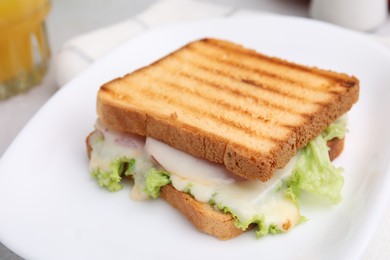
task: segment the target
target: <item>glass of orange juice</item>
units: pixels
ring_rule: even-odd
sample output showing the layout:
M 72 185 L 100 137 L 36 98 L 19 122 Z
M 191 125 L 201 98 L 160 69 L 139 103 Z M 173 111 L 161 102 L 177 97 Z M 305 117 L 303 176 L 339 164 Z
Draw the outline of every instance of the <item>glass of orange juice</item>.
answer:
M 16 94 L 23 92 L 40 83 L 47 70 L 50 56 L 50 53 L 45 25 L 45 19 L 50 9 L 50 0 L 0 0 L 0 100 L 5 99 Z

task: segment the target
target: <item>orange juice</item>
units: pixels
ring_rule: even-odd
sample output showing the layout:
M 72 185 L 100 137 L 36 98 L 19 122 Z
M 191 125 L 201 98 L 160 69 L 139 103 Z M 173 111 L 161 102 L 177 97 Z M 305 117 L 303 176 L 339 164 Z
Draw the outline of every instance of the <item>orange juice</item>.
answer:
M 24 91 L 37 84 L 41 81 L 47 69 L 50 55 L 44 21 L 50 9 L 50 4 L 49 0 L 0 0 L 0 100 Z

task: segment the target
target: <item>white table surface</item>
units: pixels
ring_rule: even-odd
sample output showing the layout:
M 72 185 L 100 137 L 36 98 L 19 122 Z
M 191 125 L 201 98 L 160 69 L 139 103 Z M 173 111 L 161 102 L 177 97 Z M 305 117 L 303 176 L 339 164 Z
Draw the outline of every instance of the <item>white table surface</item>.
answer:
M 53 6 L 50 14 L 47 20 L 47 26 L 52 53 L 55 54 L 60 48 L 62 44 L 74 36 L 79 35 L 104 26 L 111 25 L 124 20 L 140 12 L 157 0 L 85 0 L 81 1 L 77 0 L 52 0 Z M 47 75 L 41 85 L 38 86 L 26 93 L 4 101 L 0 101 L 0 131 L 0 157 L 11 143 L 18 133 L 36 112 L 58 89 L 55 82 L 53 68 L 50 67 Z M 309 0 L 207 0 L 210 2 L 262 11 L 267 11 L 272 13 L 295 16 L 307 17 Z M 390 234 L 390 201 L 385 213 L 384 218 L 367 248 L 366 249 L 362 259 L 390 259 L 390 247 L 382 243 Z M 0 260 L 11 260 L 22 259 L 5 247 L 0 242 Z M 376 35 L 386 35 L 390 37 L 390 17 L 386 22 L 376 30 L 370 33 Z

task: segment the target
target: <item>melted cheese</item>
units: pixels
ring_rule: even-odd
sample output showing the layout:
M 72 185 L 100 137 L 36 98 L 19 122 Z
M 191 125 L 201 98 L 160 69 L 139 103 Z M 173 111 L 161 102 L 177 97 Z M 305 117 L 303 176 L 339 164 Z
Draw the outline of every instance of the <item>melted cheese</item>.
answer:
M 90 141 L 92 148 L 90 164 L 90 169 L 92 170 L 98 168 L 104 171 L 109 170 L 109 166 L 112 160 L 116 158 L 123 157 L 139 159 L 143 156 L 145 152 L 144 148 L 145 138 L 132 134 L 126 134 L 106 128 L 99 120 L 95 126 L 97 130 L 91 137 Z M 136 167 L 140 167 L 139 163 Z
M 171 178 L 172 184 L 177 190 L 188 192 L 194 196 L 196 200 L 207 203 L 212 200 L 216 204 L 227 208 L 243 223 L 248 223 L 256 216 L 264 216 L 267 225 L 275 225 L 281 230 L 285 230 L 294 225 L 299 221 L 300 214 L 296 205 L 284 196 L 284 192 L 281 188 L 284 179 L 291 175 L 296 162 L 296 156 L 291 160 L 286 167 L 276 172 L 275 177 L 267 182 L 255 181 L 249 181 L 235 177 L 230 173 L 226 169 L 223 165 L 216 164 L 190 155 L 151 138 L 147 138 L 145 148 L 164 169 L 171 173 Z
M 134 134 L 124 133 L 107 128 L 98 120 L 95 126 L 96 130 L 91 137 L 90 142 L 92 149 L 90 163 L 89 167 L 91 172 L 97 169 L 104 171 L 109 171 L 110 165 L 112 161 L 118 158 L 134 158 L 136 162 L 134 169 L 134 186 L 131 193 L 131 197 L 136 200 L 141 200 L 148 199 L 148 196 L 143 191 L 146 178 L 145 174 L 147 170 L 154 166 L 153 162 L 151 161 L 144 148 L 145 138 Z
M 221 208 L 226 208 L 236 216 L 240 222 L 249 224 L 255 217 L 264 217 L 266 227 L 271 225 L 275 226 L 280 230 L 286 230 L 298 223 L 300 216 L 298 207 L 284 196 L 282 186 L 283 180 L 290 176 L 295 165 L 297 158 L 293 158 L 285 168 L 276 172 L 274 178 L 267 182 L 245 180 L 229 173 L 223 165 L 216 164 L 190 155 L 151 138 L 145 139 L 136 135 L 122 133 L 106 129 L 101 123 L 97 122 L 96 127 L 97 131 L 91 139 L 92 149 L 90 167 L 91 171 L 98 168 L 102 170 L 109 170 L 110 162 L 116 158 L 124 157 L 137 159 L 134 171 L 134 186 L 132 190 L 132 199 L 146 199 L 146 195 L 143 191 L 147 169 L 157 167 L 154 163 L 153 159 L 167 171 L 169 172 L 172 185 L 179 191 L 188 192 L 198 201 L 206 203 L 213 202 Z

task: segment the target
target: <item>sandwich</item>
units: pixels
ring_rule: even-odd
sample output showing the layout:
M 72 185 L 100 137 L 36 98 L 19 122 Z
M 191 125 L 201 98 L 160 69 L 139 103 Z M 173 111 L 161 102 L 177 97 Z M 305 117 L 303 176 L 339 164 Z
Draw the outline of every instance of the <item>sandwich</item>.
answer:
M 87 149 L 90 160 L 90 172 L 101 186 L 111 191 L 121 190 L 123 179 L 132 179 L 134 184 L 131 190 L 132 198 L 139 200 L 161 197 L 181 213 L 200 231 L 224 240 L 238 236 L 247 230 L 254 229 L 258 237 L 270 234 L 286 232 L 306 219 L 300 212 L 300 196 L 302 191 L 335 204 L 342 200 L 341 194 L 344 181 L 342 168 L 334 166 L 331 161 L 342 153 L 347 125 L 347 113 L 359 97 L 359 80 L 354 76 L 299 64 L 262 54 L 256 51 L 225 40 L 206 38 L 191 42 L 151 64 L 100 86 L 97 97 L 97 119 L 94 130 L 87 138 Z

